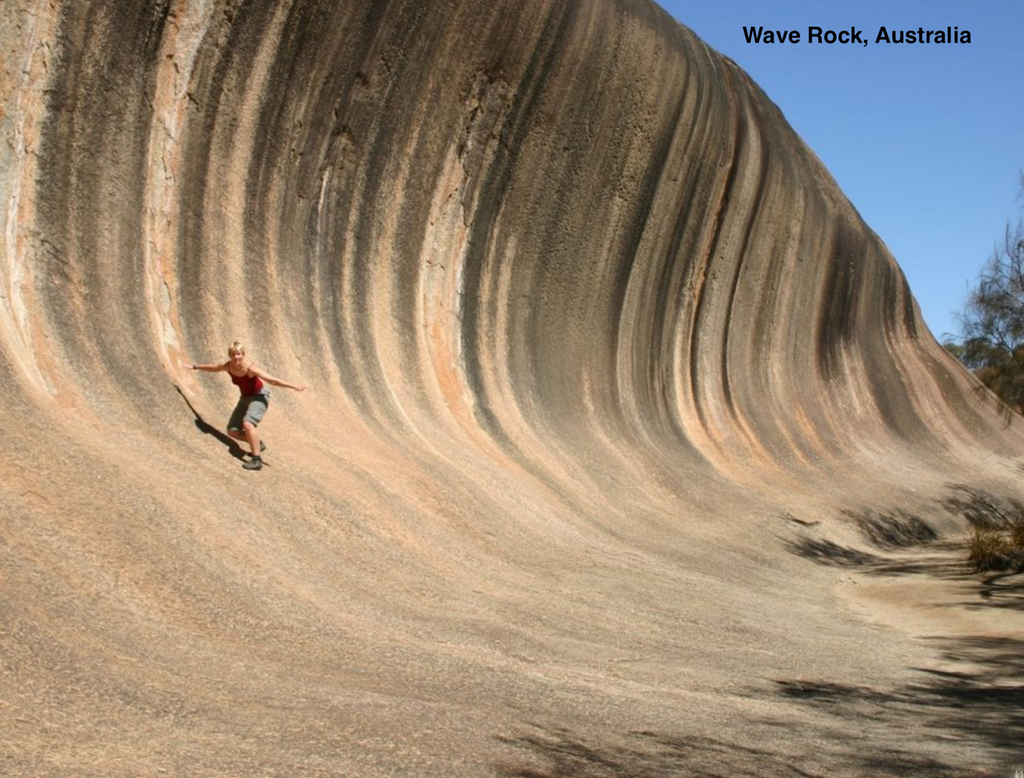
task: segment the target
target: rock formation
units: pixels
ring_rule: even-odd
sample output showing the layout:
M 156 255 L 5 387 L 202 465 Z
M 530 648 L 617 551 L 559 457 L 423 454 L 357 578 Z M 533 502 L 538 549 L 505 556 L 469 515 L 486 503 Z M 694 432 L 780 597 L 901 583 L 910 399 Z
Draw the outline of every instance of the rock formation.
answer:
M 899 554 L 958 537 L 972 509 L 1018 498 L 1023 433 L 928 334 L 899 267 L 774 105 L 744 73 L 646 0 L 73 0 L 4 0 L 0 7 L 0 376 L 0 772 L 17 776 L 484 776 L 568 776 L 794 774 L 960 775 L 1005 765 L 1023 726 L 995 705 L 956 715 L 953 691 L 919 669 L 955 655 L 980 665 L 990 645 L 940 645 L 884 628 L 847 605 L 841 586 Z M 182 363 L 219 361 L 236 338 L 271 372 L 310 381 L 310 393 L 275 392 L 263 431 L 270 446 L 262 473 L 244 472 L 221 430 L 237 393 L 224 376 L 187 372 Z

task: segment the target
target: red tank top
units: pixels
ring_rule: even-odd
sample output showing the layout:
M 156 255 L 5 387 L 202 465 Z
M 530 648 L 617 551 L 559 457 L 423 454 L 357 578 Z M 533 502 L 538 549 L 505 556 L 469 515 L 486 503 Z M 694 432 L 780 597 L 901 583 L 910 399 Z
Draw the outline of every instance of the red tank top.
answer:
M 229 372 L 232 382 L 239 387 L 242 396 L 248 396 L 262 393 L 264 385 L 259 376 L 249 376 L 247 375 L 239 377 Z

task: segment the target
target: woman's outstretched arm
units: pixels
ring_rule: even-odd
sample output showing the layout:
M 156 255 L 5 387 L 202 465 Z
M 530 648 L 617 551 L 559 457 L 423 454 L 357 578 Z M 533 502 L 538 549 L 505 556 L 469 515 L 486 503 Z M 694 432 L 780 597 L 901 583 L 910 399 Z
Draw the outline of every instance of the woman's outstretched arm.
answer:
M 183 362 L 182 364 L 184 368 L 192 370 L 198 370 L 210 372 L 219 372 L 227 369 L 229 363 L 215 364 L 196 364 Z
M 249 367 L 248 373 L 258 377 L 265 382 L 273 386 L 291 389 L 300 392 L 309 389 L 309 385 L 301 384 L 295 384 L 278 378 L 271 375 L 254 364 Z

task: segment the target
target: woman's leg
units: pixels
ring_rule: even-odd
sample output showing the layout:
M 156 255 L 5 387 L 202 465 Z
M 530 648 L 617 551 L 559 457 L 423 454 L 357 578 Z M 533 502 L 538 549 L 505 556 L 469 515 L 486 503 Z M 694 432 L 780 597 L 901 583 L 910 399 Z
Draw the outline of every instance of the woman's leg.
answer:
M 244 435 L 238 437 L 247 441 L 250 447 L 251 452 L 254 457 L 260 456 L 260 441 L 257 427 L 249 421 L 243 421 Z
M 233 439 L 239 441 L 247 441 L 247 437 L 243 428 L 243 420 L 249 404 L 247 400 L 243 397 L 238 402 L 231 415 L 227 425 L 227 434 Z
M 248 442 L 251 453 L 251 460 L 243 465 L 244 469 L 257 470 L 262 468 L 261 452 L 263 448 L 257 428 L 259 422 L 265 413 L 268 405 L 266 397 L 262 396 L 242 397 L 233 414 L 228 426 L 228 433 L 233 439 Z

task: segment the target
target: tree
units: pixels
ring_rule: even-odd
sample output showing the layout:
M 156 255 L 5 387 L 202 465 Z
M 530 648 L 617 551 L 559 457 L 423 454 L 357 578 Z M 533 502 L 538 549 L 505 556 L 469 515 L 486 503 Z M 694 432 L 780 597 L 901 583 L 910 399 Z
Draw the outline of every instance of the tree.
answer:
M 980 274 L 976 286 L 970 290 L 963 312 L 958 317 L 963 343 L 946 345 L 988 387 L 1016 412 L 1024 412 L 1024 215 L 1014 224 L 1008 222 L 1002 243 L 997 245 Z M 1021 186 L 1024 193 L 1024 174 L 1021 175 Z

